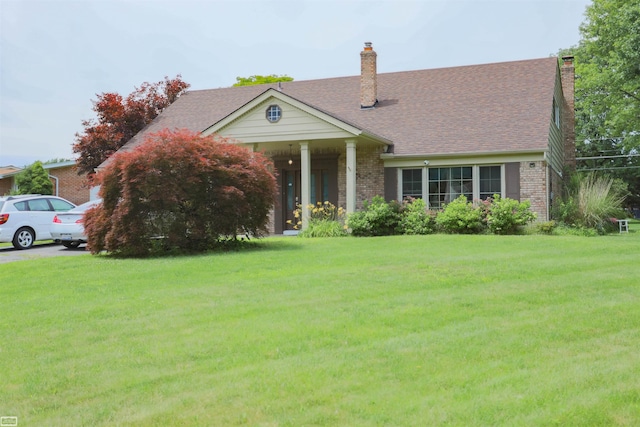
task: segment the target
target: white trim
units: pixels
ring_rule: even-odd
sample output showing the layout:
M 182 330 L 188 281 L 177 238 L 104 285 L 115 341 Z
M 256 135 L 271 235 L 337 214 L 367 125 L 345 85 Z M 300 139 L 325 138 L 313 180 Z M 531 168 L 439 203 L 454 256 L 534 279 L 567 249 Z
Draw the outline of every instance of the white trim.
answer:
M 346 148 L 346 210 L 347 214 L 355 212 L 356 208 L 356 141 L 351 139 L 345 140 Z
M 309 142 L 300 142 L 301 177 L 301 188 L 302 224 L 301 228 L 305 230 L 309 219 L 309 206 L 311 202 L 310 191 L 310 186 L 311 164 L 310 157 Z

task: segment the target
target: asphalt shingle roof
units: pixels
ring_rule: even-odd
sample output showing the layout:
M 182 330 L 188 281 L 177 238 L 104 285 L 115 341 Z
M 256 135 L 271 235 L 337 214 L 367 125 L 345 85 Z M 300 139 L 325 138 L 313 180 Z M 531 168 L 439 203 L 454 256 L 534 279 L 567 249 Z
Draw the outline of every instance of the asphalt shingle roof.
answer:
M 529 150 L 544 150 L 547 146 L 557 68 L 557 57 L 538 59 L 447 68 L 378 74 L 378 104 L 375 109 L 363 110 L 359 107 L 360 75 L 353 76 L 282 83 L 282 92 L 294 98 L 372 134 L 379 135 L 393 142 L 395 155 L 499 152 Z M 201 132 L 230 114 L 270 88 L 277 88 L 274 84 L 190 91 L 181 96 L 138 135 L 127 144 L 126 150 L 136 145 L 146 134 L 165 128 L 184 128 Z

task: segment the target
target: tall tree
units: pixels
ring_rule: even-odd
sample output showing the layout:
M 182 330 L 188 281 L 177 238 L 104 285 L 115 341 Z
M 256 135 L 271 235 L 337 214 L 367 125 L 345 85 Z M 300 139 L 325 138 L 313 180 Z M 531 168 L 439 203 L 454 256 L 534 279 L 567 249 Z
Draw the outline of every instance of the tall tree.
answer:
M 630 192 L 629 202 L 636 205 L 640 204 L 640 102 L 640 25 L 640 0 L 595 0 L 586 10 L 585 19 L 580 28 L 582 38 L 578 46 L 563 50 L 561 54 L 572 53 L 576 58 L 576 130 L 578 157 L 587 158 L 578 164 L 579 168 L 599 171 L 623 180 L 628 184 Z
M 248 77 L 236 77 L 237 82 L 233 85 L 234 87 L 241 86 L 245 86 L 263 84 L 268 84 L 272 83 L 293 81 L 294 79 L 286 75 L 278 75 L 272 74 L 265 76 L 259 75 L 255 75 Z
M 16 185 L 18 188 L 18 194 L 38 194 L 49 195 L 53 194 L 53 185 L 48 174 L 43 167 L 42 161 L 36 161 L 21 172 L 15 177 Z
M 97 100 L 93 102 L 93 111 L 97 114 L 97 119 L 83 120 L 84 132 L 76 134 L 76 141 L 73 147 L 73 151 L 78 154 L 77 163 L 79 174 L 92 174 L 97 167 L 154 119 L 161 112 L 183 94 L 190 85 L 181 80 L 181 76 L 177 75 L 173 80 L 167 77 L 162 81 L 154 83 L 144 83 L 125 98 L 117 93 L 108 92 L 97 95 Z

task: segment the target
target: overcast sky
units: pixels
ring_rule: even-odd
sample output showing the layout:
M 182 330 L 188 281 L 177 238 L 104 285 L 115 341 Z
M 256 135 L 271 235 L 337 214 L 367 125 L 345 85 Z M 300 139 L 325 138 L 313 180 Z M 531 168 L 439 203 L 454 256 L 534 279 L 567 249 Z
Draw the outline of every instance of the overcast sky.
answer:
M 92 102 L 100 92 L 118 92 L 125 97 L 143 82 L 154 82 L 180 74 L 193 90 L 226 87 L 234 84 L 237 76 L 284 74 L 300 80 L 356 75 L 360 72 L 360 53 L 365 41 L 371 41 L 378 56 L 378 73 L 548 57 L 579 42 L 579 28 L 590 0 L 352 0 L 330 1 L 308 0 L 284 1 L 212 0 L 208 1 L 112 0 L 0 0 L 0 165 L 24 166 L 36 160 L 46 161 L 55 158 L 73 158 L 72 146 L 75 134 L 82 131 L 82 120 L 93 118 Z

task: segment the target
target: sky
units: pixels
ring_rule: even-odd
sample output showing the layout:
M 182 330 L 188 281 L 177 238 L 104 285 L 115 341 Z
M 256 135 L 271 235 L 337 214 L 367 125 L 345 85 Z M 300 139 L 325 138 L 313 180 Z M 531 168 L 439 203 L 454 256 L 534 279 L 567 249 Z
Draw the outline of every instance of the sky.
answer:
M 126 97 L 144 82 L 154 83 L 178 75 L 195 90 L 233 86 L 238 76 L 285 74 L 297 80 L 305 80 L 356 75 L 360 73 L 360 54 L 365 42 L 371 41 L 377 54 L 378 73 L 447 67 L 548 57 L 580 42 L 579 28 L 590 0 L 298 0 L 292 1 L 270 0 L 0 0 L 0 166 L 25 166 L 37 160 L 72 159 L 75 135 L 83 130 L 82 121 L 95 118 L 92 107 L 98 93 L 115 92 Z

